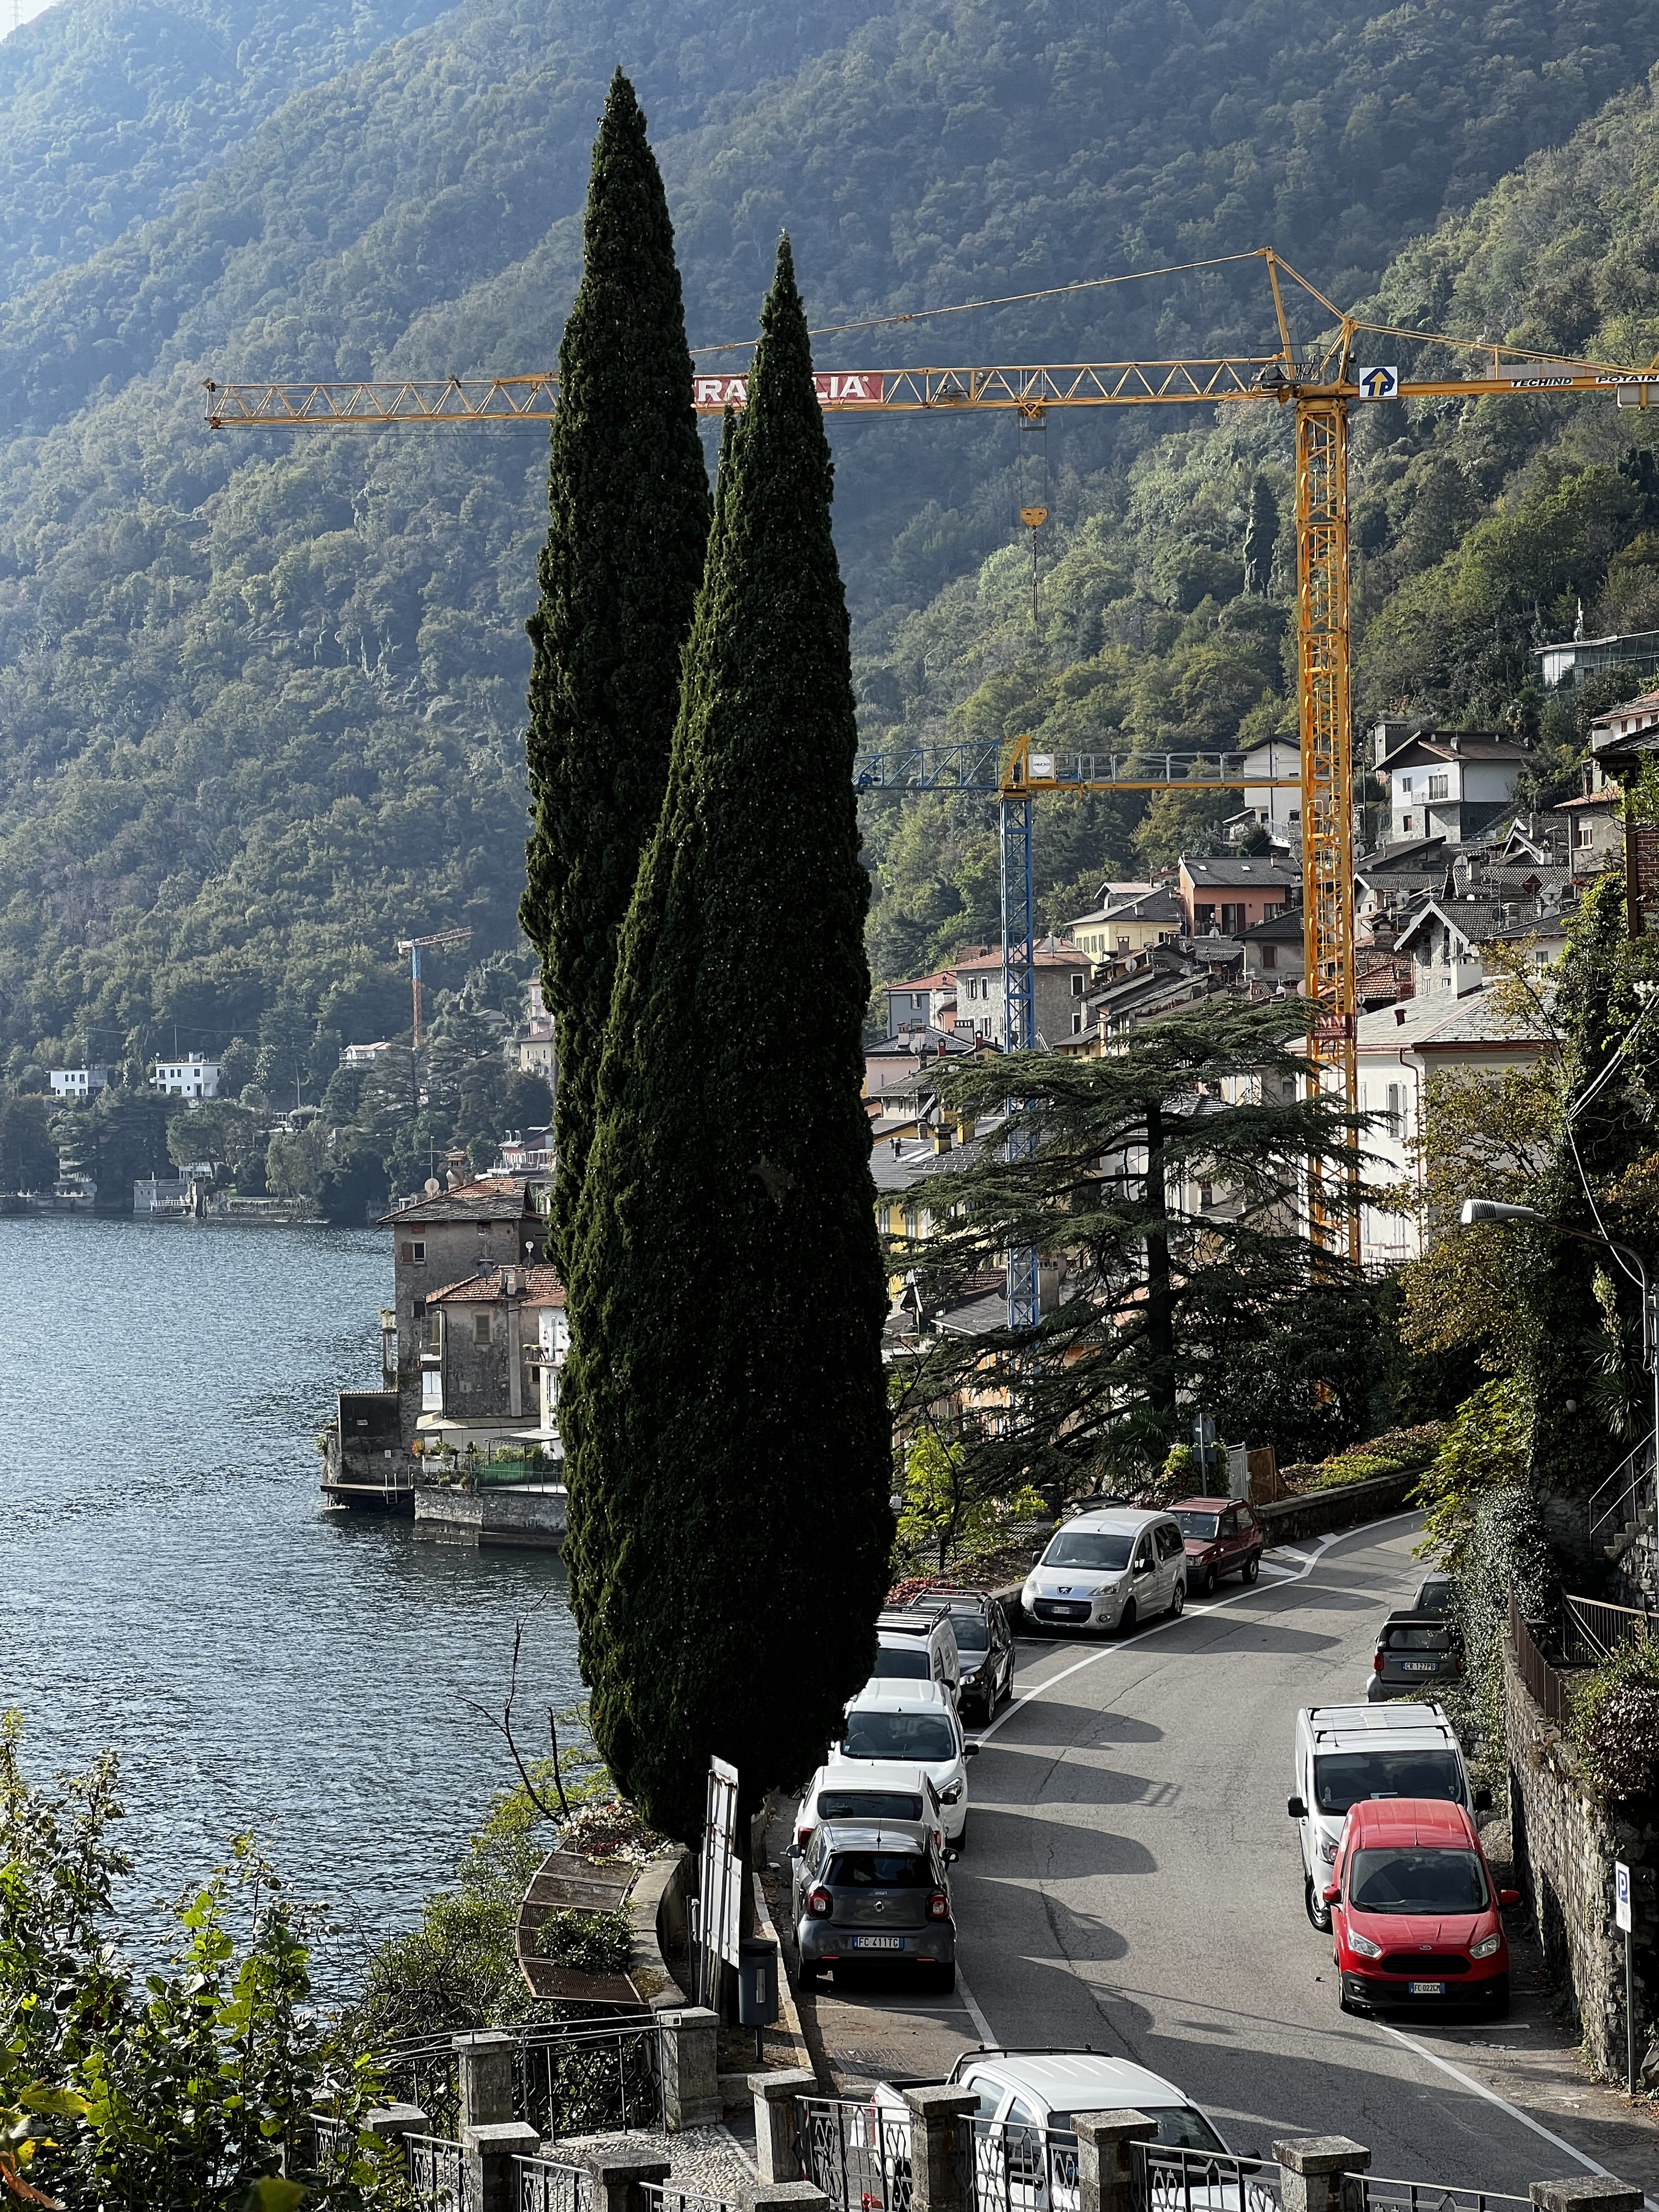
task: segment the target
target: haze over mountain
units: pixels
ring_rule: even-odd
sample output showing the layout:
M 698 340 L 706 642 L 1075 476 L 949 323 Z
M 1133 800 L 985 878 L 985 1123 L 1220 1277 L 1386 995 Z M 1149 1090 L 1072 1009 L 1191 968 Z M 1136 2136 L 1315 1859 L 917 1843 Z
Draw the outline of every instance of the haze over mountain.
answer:
M 604 82 L 617 59 L 635 76 L 669 182 L 694 341 L 750 335 L 779 225 L 787 223 L 817 326 L 1274 244 L 1340 301 L 1369 293 L 1476 328 L 1640 335 L 1652 319 L 1645 188 L 1659 6 L 1323 7 L 909 0 L 807 17 L 759 7 L 711 21 L 679 0 L 605 9 L 472 0 L 411 29 L 312 15 L 270 3 L 245 19 L 179 15 L 98 70 L 86 42 L 123 40 L 138 15 L 58 8 L 0 48 L 0 144 L 39 149 L 0 179 L 0 1040 L 143 1052 L 164 1022 L 217 1044 L 286 990 L 353 1036 L 405 1020 L 396 936 L 469 921 L 477 952 L 512 940 L 524 838 L 520 728 L 544 446 L 535 431 L 211 437 L 200 427 L 201 379 L 514 369 L 550 362 L 576 273 L 588 149 Z M 1230 573 L 1250 475 L 1283 468 L 1286 421 L 1266 406 L 1232 418 L 1055 416 L 1044 440 L 1056 570 L 1038 638 L 1015 620 L 1018 493 L 1036 459 L 1012 416 L 837 422 L 837 533 L 855 607 L 869 731 L 932 732 L 1057 711 L 1090 738 L 1142 725 L 1150 685 L 1164 726 L 1212 729 L 1283 711 L 1282 617 L 1238 597 Z M 1542 483 L 1559 410 L 1521 401 L 1361 432 L 1362 607 L 1407 590 L 1491 506 Z M 820 340 L 822 362 L 1088 358 L 1261 341 L 1267 296 L 1257 265 Z M 871 825 L 883 872 L 877 956 L 901 965 L 981 910 L 982 827 L 961 809 L 940 827 Z M 1127 817 L 1085 809 L 1048 869 L 1057 890 L 1126 848 Z M 895 932 L 890 844 L 932 836 L 931 913 Z M 1629 441 L 1608 417 L 1593 430 L 1575 416 L 1564 451 Z M 1207 577 L 1172 560 L 1183 543 L 1218 556 Z M 1409 635 L 1376 681 L 1411 682 Z M 1571 147 L 1504 178 L 1615 101 Z M 236 75 L 212 75 L 234 28 Z

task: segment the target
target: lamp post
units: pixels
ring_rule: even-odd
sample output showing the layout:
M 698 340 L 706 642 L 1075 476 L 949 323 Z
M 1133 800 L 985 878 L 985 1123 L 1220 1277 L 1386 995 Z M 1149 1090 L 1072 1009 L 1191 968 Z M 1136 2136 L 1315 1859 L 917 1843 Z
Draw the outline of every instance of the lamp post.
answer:
M 1603 1247 L 1620 1255 L 1635 1267 L 1640 1282 L 1643 1338 L 1643 1362 L 1654 1379 L 1654 1437 L 1656 1454 L 1659 1455 L 1659 1316 L 1646 1265 L 1639 1252 L 1604 1235 L 1564 1226 L 1547 1218 L 1533 1207 L 1482 1199 L 1469 1199 L 1462 1206 L 1460 1219 L 1462 1226 L 1516 1222 L 1540 1227 L 1553 1234 Z

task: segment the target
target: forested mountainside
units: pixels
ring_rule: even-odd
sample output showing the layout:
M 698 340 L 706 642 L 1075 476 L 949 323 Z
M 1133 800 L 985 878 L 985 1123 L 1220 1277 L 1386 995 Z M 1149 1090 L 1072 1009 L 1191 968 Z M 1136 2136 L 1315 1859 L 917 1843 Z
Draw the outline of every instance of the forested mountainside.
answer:
M 303 85 L 321 82 L 441 13 L 445 0 L 204 0 L 162 6 L 154 0 L 66 0 L 0 41 L 0 298 L 60 267 L 82 261 L 136 222 L 149 219 Z
M 1273 243 L 1344 299 L 1451 256 L 1443 296 L 1480 263 L 1487 188 L 1638 78 L 1657 43 L 1659 3 L 1389 9 L 1139 1 L 1104 15 L 1074 0 L 913 0 L 808 21 L 757 9 L 708 21 L 680 0 L 596 13 L 514 0 L 473 0 L 289 100 L 156 218 L 0 302 L 0 1032 L 7 1044 L 124 1037 L 137 1053 L 168 1022 L 207 1044 L 249 1029 L 282 989 L 352 1036 L 398 1024 L 404 1002 L 394 939 L 416 927 L 471 921 L 476 953 L 512 940 L 523 835 L 520 727 L 544 442 L 537 432 L 210 438 L 200 427 L 201 378 L 515 368 L 550 361 L 577 266 L 587 149 L 605 77 L 618 58 L 635 75 L 669 180 L 694 341 L 750 333 L 779 225 L 787 222 L 817 326 Z M 1050 580 L 1035 702 L 1103 734 L 1151 683 L 1165 720 L 1269 711 L 1283 682 L 1276 614 L 1169 563 L 1181 532 L 1236 550 L 1234 506 L 1285 427 L 1266 407 L 1255 420 L 1154 439 L 1169 418 L 1056 419 L 1048 434 L 1054 549 L 1077 588 Z M 837 532 L 858 613 L 872 732 L 1017 709 L 984 692 L 1036 663 L 1014 614 L 1019 434 L 1012 418 L 838 422 Z M 1089 356 L 1259 339 L 1265 325 L 1259 264 L 1193 278 L 820 340 L 823 362 Z M 1382 509 L 1377 589 L 1397 589 L 1512 483 L 1540 436 L 1466 466 L 1439 421 L 1391 428 L 1410 450 L 1366 459 Z M 1451 535 L 1425 545 L 1413 486 L 1445 448 Z M 1053 864 L 1080 880 L 1129 826 L 1103 821 Z M 1631 259 L 1636 220 L 1608 204 L 1604 260 Z M 1610 202 L 1624 140 L 1611 124 L 1595 189 Z M 1006 584 L 1006 622 L 950 611 Z M 1453 225 L 1412 262 L 1389 257 L 1446 217 Z M 955 623 L 963 643 L 933 653 L 927 626 Z
M 890 648 L 861 663 L 866 738 L 872 744 L 1032 733 L 1054 749 L 1235 744 L 1295 729 L 1291 422 L 1264 404 L 1218 410 L 1210 422 L 1157 441 L 1121 472 L 1060 475 L 1034 628 L 1025 548 L 1011 544 L 900 623 Z M 1385 713 L 1524 734 L 1535 749 L 1522 794 L 1543 805 L 1572 792 L 1589 715 L 1638 684 L 1616 676 L 1547 701 L 1534 690 L 1531 647 L 1570 634 L 1582 598 L 1589 635 L 1659 627 L 1659 481 L 1648 417 L 1616 410 L 1611 398 L 1532 396 L 1355 408 L 1351 461 L 1356 718 L 1362 726 Z M 1659 355 L 1659 116 L 1653 82 L 1619 95 L 1558 149 L 1539 153 L 1480 202 L 1395 257 L 1368 307 L 1373 320 L 1629 362 Z M 870 939 L 878 974 L 921 973 L 996 923 L 996 838 L 988 810 L 961 800 L 865 804 L 878 887 Z M 1037 809 L 1034 843 L 1043 918 L 1053 924 L 1088 908 L 1102 880 L 1214 847 L 1234 800 L 1173 793 L 1152 799 L 1048 799 Z M 1268 596 L 1245 596 L 1243 547 L 1253 484 L 1265 479 L 1280 517 Z M 1455 371 L 1447 349 L 1403 349 L 1392 340 L 1377 351 L 1424 371 Z

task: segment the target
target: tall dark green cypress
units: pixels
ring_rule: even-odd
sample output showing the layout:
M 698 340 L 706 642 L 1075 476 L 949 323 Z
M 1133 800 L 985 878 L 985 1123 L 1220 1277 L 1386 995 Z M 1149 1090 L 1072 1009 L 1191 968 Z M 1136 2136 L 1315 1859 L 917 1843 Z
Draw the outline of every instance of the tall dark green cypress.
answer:
M 656 1823 L 690 1840 L 699 1832 L 709 1753 L 737 1765 L 746 1800 L 809 1772 L 870 1668 L 891 1540 L 890 1430 L 879 1346 L 886 1300 L 860 1093 L 867 879 L 859 860 L 852 770 L 856 735 L 845 602 L 830 526 L 832 471 L 787 240 L 766 304 L 744 419 L 726 428 L 706 574 L 687 657 L 667 796 L 625 926 L 572 1267 L 581 1322 L 567 1373 L 572 1587 L 597 1740 L 614 1773 Z
M 666 198 L 632 85 L 618 68 L 610 88 L 595 144 L 585 222 L 585 269 L 560 345 L 560 401 L 550 434 L 549 533 L 539 566 L 540 604 L 527 626 L 534 644 L 526 757 L 535 817 L 520 921 L 542 956 L 546 1000 L 556 1018 L 559 1060 L 551 1248 L 562 1268 L 592 1137 L 599 1060 L 614 980 L 617 937 L 662 799 L 677 709 L 680 660 L 703 568 L 711 501 L 692 401 L 692 370 Z

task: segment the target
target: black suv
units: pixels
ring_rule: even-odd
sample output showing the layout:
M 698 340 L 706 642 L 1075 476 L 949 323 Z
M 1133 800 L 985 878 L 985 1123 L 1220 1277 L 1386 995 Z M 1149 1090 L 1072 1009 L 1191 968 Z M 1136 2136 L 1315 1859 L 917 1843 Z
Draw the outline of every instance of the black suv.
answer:
M 1012 1638 L 1003 1605 L 994 1598 L 972 1590 L 934 1588 L 911 1600 L 909 1609 L 918 1611 L 948 1609 L 960 1656 L 959 1708 L 965 1721 L 971 1711 L 981 1724 L 988 1723 L 1001 1702 L 1012 1693 L 1014 1660 Z

